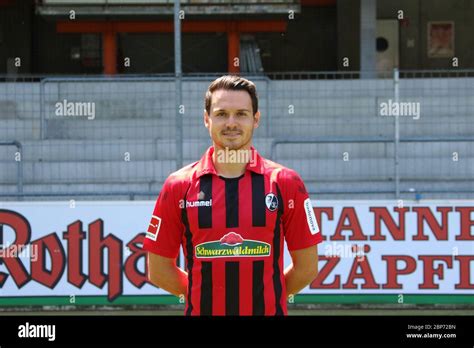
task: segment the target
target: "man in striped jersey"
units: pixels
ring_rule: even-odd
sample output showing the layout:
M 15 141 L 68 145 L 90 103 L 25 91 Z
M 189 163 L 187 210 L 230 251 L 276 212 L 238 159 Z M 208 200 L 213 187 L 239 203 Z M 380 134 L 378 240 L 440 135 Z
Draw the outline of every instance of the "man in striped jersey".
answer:
M 287 315 L 286 301 L 288 296 L 295 294 L 310 283 L 317 275 L 317 245 L 322 239 L 309 197 L 302 180 L 295 171 L 261 157 L 252 145 L 253 130 L 259 126 L 260 115 L 255 85 L 250 81 L 241 77 L 228 75 L 219 78 L 210 84 L 205 97 L 204 123 L 209 132 L 213 143 L 200 160 L 181 169 L 168 177 L 158 198 L 143 246 L 147 253 L 148 277 L 152 283 L 177 296 L 186 296 L 185 315 Z M 283 271 L 283 249 L 285 240 L 293 263 Z M 186 271 L 176 267 L 176 259 L 182 245 L 186 261 Z

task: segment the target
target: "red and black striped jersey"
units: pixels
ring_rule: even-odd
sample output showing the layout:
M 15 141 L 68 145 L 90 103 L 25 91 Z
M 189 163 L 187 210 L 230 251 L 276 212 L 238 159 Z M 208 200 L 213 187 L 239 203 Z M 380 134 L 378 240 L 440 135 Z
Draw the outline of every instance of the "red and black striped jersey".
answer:
M 254 160 L 247 164 L 245 173 L 237 178 L 225 178 L 218 175 L 212 161 L 213 149 L 212 145 L 199 161 L 185 167 L 169 176 L 165 182 L 156 203 L 143 246 L 145 250 L 165 257 L 176 258 L 182 245 L 189 281 L 185 313 L 189 315 L 287 315 L 286 301 L 287 297 L 283 270 L 284 240 L 290 251 L 310 247 L 322 241 L 310 199 L 301 178 L 295 171 L 261 157 L 252 146 L 251 153 Z

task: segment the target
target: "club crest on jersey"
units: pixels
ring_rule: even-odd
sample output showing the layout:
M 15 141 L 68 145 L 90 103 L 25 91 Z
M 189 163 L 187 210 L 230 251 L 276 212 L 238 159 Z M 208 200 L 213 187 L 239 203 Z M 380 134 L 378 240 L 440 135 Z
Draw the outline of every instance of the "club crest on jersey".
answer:
M 268 210 L 272 212 L 276 210 L 278 207 L 278 199 L 276 195 L 272 193 L 270 193 L 266 195 L 265 200 L 266 206 Z

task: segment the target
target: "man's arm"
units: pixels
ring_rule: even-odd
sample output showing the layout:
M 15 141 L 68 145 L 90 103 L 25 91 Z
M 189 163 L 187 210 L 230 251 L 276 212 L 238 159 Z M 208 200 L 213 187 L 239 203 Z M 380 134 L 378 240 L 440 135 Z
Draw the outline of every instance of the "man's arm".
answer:
M 297 293 L 313 281 L 316 277 L 318 273 L 318 261 L 317 244 L 308 248 L 290 251 L 292 262 L 285 270 L 284 272 L 287 294 L 287 296 L 296 294 Z
M 177 296 L 186 295 L 188 283 L 188 274 L 176 265 L 176 259 L 165 257 L 149 252 L 147 254 L 148 271 L 147 275 L 152 284 L 161 288 Z

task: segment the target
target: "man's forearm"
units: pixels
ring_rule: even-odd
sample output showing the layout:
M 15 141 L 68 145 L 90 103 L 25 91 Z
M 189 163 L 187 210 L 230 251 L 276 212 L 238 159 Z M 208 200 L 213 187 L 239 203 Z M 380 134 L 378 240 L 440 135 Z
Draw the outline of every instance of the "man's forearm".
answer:
M 150 277 L 151 282 L 155 285 L 167 291 L 176 296 L 186 295 L 187 291 L 188 281 L 188 276 L 186 272 L 181 269 L 177 267 L 173 267 L 166 270 L 160 270 L 159 274 Z
M 284 273 L 286 288 L 287 296 L 294 295 L 300 291 L 313 281 L 316 276 L 315 272 L 308 272 L 307 270 L 303 270 L 296 268 L 291 264 L 285 269 Z

